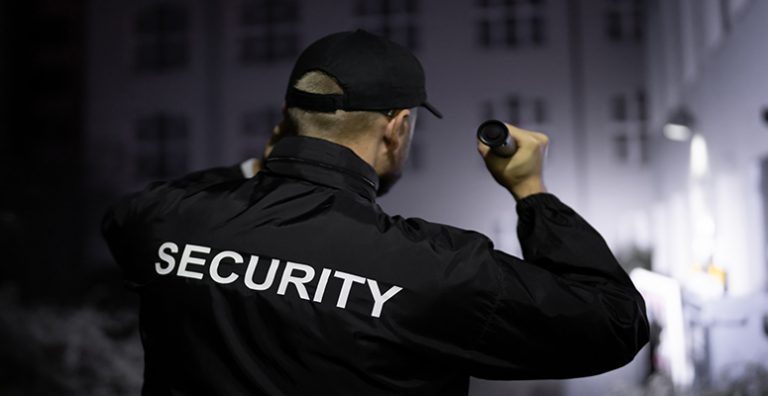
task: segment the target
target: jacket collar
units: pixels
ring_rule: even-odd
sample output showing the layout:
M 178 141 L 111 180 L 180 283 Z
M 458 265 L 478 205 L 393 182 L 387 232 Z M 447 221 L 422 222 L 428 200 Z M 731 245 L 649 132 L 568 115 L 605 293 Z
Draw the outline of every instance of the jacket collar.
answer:
M 310 182 L 357 193 L 372 201 L 375 200 L 379 184 L 379 179 L 374 169 L 347 147 L 322 139 L 303 136 L 289 136 L 282 139 L 276 144 L 265 163 L 265 169 L 271 173 L 306 180 Z

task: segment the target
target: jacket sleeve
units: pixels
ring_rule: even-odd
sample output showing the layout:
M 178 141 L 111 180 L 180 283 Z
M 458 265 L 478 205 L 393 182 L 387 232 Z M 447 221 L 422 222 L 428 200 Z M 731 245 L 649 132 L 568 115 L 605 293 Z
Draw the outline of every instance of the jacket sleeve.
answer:
M 490 295 L 491 301 L 478 301 L 480 308 L 490 307 L 480 331 L 468 347 L 469 374 L 480 378 L 499 379 L 567 378 L 598 374 L 622 366 L 631 360 L 648 339 L 648 325 L 644 302 L 626 273 L 619 265 L 603 239 L 585 220 L 553 195 L 542 193 L 530 196 L 518 202 L 518 235 L 523 251 L 524 260 L 493 249 L 489 241 L 478 238 L 468 248 L 484 273 L 492 273 L 496 281 L 487 286 L 496 290 Z
M 151 266 L 135 265 L 140 257 L 153 257 L 154 252 L 146 249 L 156 249 L 156 245 L 148 242 L 153 238 L 151 225 L 157 219 L 159 214 L 169 211 L 184 197 L 216 184 L 245 178 L 240 165 L 228 167 L 218 167 L 192 173 L 174 181 L 150 183 L 144 190 L 124 196 L 106 210 L 101 222 L 101 232 L 115 260 L 121 268 L 129 287 L 138 287 L 152 280 Z

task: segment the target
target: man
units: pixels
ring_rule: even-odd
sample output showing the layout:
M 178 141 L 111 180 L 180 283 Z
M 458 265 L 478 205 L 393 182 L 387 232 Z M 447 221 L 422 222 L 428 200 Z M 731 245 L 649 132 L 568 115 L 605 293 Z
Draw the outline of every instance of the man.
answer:
M 426 100 L 423 69 L 417 59 L 403 47 L 363 31 L 335 33 L 312 44 L 300 55 L 289 80 L 284 120 L 278 128 L 263 164 L 200 171 L 176 181 L 151 184 L 146 190 L 123 199 L 104 218 L 104 235 L 130 283 L 141 296 L 141 333 L 146 355 L 144 394 L 224 395 L 465 395 L 469 376 L 496 379 L 564 378 L 597 374 L 626 364 L 647 341 L 648 331 L 643 301 L 598 233 L 577 214 L 546 191 L 542 179 L 542 156 L 548 140 L 545 135 L 508 126 L 519 147 L 512 158 L 495 157 L 484 145 L 477 146 L 492 176 L 516 198 L 524 260 L 497 251 L 486 236 L 444 225 L 384 214 L 374 200 L 395 182 L 406 158 L 418 106 L 440 115 Z

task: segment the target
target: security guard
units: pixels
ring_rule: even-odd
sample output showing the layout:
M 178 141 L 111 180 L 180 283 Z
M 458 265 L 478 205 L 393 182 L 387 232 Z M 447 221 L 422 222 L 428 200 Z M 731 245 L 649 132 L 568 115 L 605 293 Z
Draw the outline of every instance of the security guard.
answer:
M 496 250 L 485 235 L 419 219 L 386 215 L 375 201 L 397 178 L 407 154 L 418 106 L 440 115 L 426 100 L 424 73 L 418 60 L 405 48 L 361 30 L 331 34 L 310 45 L 299 58 L 290 77 L 284 117 L 265 161 L 197 172 L 172 182 L 158 182 L 122 200 L 104 216 L 103 234 L 130 284 L 141 297 L 140 318 L 145 357 L 144 395 L 466 395 L 470 376 L 492 379 L 564 378 L 596 374 L 625 365 L 648 340 L 648 328 L 643 301 L 599 234 L 574 211 L 545 190 L 541 176 L 546 136 L 508 126 L 519 148 L 512 158 L 495 157 L 483 144 L 478 147 L 492 176 L 514 196 L 519 217 L 518 229 L 524 260 Z

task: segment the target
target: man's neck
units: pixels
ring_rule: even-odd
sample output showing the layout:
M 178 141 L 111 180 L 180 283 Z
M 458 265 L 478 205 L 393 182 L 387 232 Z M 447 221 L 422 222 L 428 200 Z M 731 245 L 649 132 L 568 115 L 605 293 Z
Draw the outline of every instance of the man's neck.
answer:
M 376 170 L 377 174 L 382 175 L 381 169 L 376 166 L 380 166 L 378 159 L 377 153 L 379 149 L 379 142 L 373 138 L 349 140 L 347 139 L 335 139 L 320 135 L 305 134 L 307 136 L 322 139 L 348 148 L 364 161 Z

